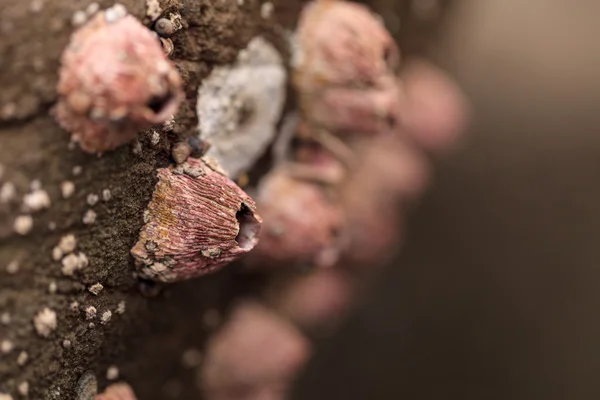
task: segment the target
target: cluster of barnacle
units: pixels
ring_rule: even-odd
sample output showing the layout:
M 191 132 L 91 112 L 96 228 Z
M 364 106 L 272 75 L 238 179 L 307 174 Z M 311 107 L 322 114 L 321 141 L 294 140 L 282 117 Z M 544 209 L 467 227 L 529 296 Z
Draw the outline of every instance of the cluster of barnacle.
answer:
M 422 190 L 427 179 L 427 167 L 403 133 L 416 122 L 404 116 L 406 89 L 396 75 L 400 60 L 398 47 L 379 19 L 362 5 L 339 0 L 316 0 L 305 6 L 292 42 L 292 83 L 297 95 L 298 111 L 290 113 L 277 130 L 286 97 L 287 72 L 279 52 L 261 36 L 253 38 L 232 65 L 215 67 L 199 88 L 197 106 L 199 137 L 172 145 L 173 165 L 157 170 L 158 179 L 137 242 L 131 250 L 139 278 L 167 282 L 190 279 L 215 271 L 241 257 L 248 268 L 312 266 L 321 272 L 295 283 L 279 301 L 278 309 L 299 324 L 330 315 L 349 297 L 348 281 L 331 266 L 378 262 L 396 240 L 397 199 L 413 197 Z M 60 99 L 54 111 L 57 121 L 86 152 L 97 153 L 108 151 L 134 140 L 140 130 L 171 120 L 183 98 L 182 81 L 168 55 L 174 50 L 170 36 L 185 24 L 177 14 L 164 15 L 157 1 L 147 0 L 148 16 L 155 34 L 119 7 L 98 13 L 75 33 L 63 54 L 58 91 Z M 222 331 L 211 341 L 201 376 L 213 398 L 229 398 L 228 391 L 252 385 L 252 371 L 278 377 L 273 387 L 266 387 L 264 395 L 283 392 L 281 374 L 290 377 L 308 356 L 309 346 L 303 336 L 275 313 L 258 304 L 247 303 L 239 307 Z M 251 191 L 252 197 L 237 185 L 270 149 L 273 166 Z M 97 384 L 84 376 L 78 400 L 96 397 Z M 127 386 L 109 389 L 102 398 L 135 398 Z M 53 328 L 49 313 L 40 314 L 39 334 Z M 320 303 L 307 301 L 306 290 L 319 295 Z M 266 351 L 273 354 L 261 367 L 257 361 Z M 426 134 L 410 138 L 421 140 L 420 147 L 427 147 Z M 62 192 L 66 198 L 73 188 L 65 182 Z M 103 288 L 95 284 L 88 290 L 96 295 Z M 62 272 L 78 269 L 68 264 Z M 85 314 L 96 316 L 93 306 Z

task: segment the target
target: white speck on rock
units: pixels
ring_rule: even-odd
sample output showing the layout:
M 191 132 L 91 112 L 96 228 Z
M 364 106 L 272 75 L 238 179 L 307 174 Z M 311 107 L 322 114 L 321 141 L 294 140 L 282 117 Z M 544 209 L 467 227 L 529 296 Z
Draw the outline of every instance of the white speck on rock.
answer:
M 71 181 L 63 181 L 61 184 L 61 193 L 63 198 L 66 199 L 70 198 L 74 193 L 75 191 L 75 184 Z
M 72 276 L 75 272 L 81 268 L 81 264 L 79 256 L 75 254 L 71 253 L 62 259 L 62 268 L 61 270 L 64 276 Z
M 29 357 L 27 352 L 25 351 L 21 351 L 17 358 L 17 364 L 20 366 L 22 366 L 26 364 L 28 360 Z
M 14 348 L 14 344 L 9 340 L 6 339 L 1 341 L 0 344 L 0 352 L 3 354 L 7 354 L 11 352 Z
M 38 334 L 42 337 L 48 337 L 57 327 L 57 317 L 55 311 L 51 310 L 52 309 L 46 307 L 36 314 L 33 320 L 34 326 Z
M 73 175 L 76 176 L 80 175 L 82 173 L 83 169 L 81 166 L 74 166 L 72 170 Z
M 24 196 L 23 201 L 24 206 L 26 211 L 32 211 L 34 212 L 49 208 L 51 204 L 50 198 L 48 194 L 45 190 L 37 189 Z
M 112 312 L 110 310 L 106 310 L 108 311 L 103 312 L 101 316 L 101 323 L 102 325 L 106 325 L 110 320 L 112 316 Z
M 119 375 L 119 370 L 117 366 L 116 365 L 112 365 L 107 368 L 106 377 L 109 380 L 114 380 L 118 379 Z
M 274 9 L 274 4 L 268 1 L 261 5 L 261 16 L 263 19 L 267 19 L 271 17 L 273 13 Z
M 92 193 L 87 195 L 87 201 L 88 205 L 92 207 L 97 204 L 99 200 L 99 196 L 96 194 Z
M 24 381 L 20 383 L 17 388 L 20 395 L 25 397 L 28 396 L 29 388 L 29 383 L 26 381 Z
M 64 339 L 62 343 L 62 346 L 65 348 L 70 348 L 72 344 L 72 342 L 68 339 Z
M 59 242 L 58 246 L 63 253 L 66 254 L 73 252 L 75 249 L 77 244 L 77 240 L 75 236 L 72 234 L 69 234 L 62 236 Z
M 18 261 L 17 260 L 13 260 L 7 265 L 6 269 L 7 273 L 11 274 L 15 274 L 18 272 L 20 265 Z
M 86 319 L 88 320 L 92 319 L 96 317 L 97 311 L 95 307 L 91 306 L 90 306 L 85 309 L 85 311 Z
M 88 291 L 93 294 L 97 296 L 103 289 L 103 285 L 99 283 L 96 283 L 88 288 Z
M 91 225 L 94 224 L 97 218 L 97 216 L 96 212 L 90 209 L 84 215 L 83 220 L 82 218 L 83 223 L 87 225 Z
M 151 144 L 154 146 L 158 145 L 158 144 L 160 140 L 160 134 L 158 131 L 154 130 L 152 133 L 151 138 Z
M 86 21 L 87 20 L 87 16 L 85 12 L 81 10 L 78 10 L 72 15 L 71 20 L 72 25 L 76 27 L 83 25 Z
M 118 314 L 124 314 L 124 313 L 126 309 L 126 305 L 125 301 L 120 301 L 117 306 L 117 309 L 114 311 Z
M 69 306 L 69 307 L 72 312 L 76 312 L 79 311 L 79 303 L 77 301 L 73 301 Z
M 87 16 L 91 16 L 97 12 L 99 11 L 100 7 L 98 3 L 96 2 L 92 2 L 94 3 L 90 3 L 86 9 L 85 12 L 87 15 Z
M 79 269 L 81 269 L 86 267 L 89 265 L 89 261 L 85 253 L 81 252 L 80 252 L 78 256 L 79 260 Z
M 11 320 L 11 318 L 10 313 L 6 312 L 5 312 L 0 315 L 0 323 L 4 325 L 6 325 L 10 324 Z
M 32 231 L 33 225 L 33 218 L 29 215 L 20 215 L 15 219 L 14 223 L 13 228 L 16 233 L 20 235 L 26 235 Z
M 15 185 L 11 182 L 5 182 L 0 189 L 0 202 L 3 203 L 7 203 L 11 201 L 16 198 L 16 190 Z
M 112 198 L 112 194 L 110 190 L 111 189 L 103 189 L 102 192 L 102 200 L 105 202 L 107 202 L 111 200 Z
M 52 251 L 52 259 L 55 261 L 59 261 L 63 257 L 63 253 L 59 246 L 55 246 Z
M 105 10 L 105 19 L 108 23 L 112 23 L 117 21 L 121 19 L 127 15 L 128 13 L 126 8 L 122 4 L 116 3 L 111 7 Z
M 48 286 L 48 290 L 50 294 L 55 294 L 57 290 L 57 285 L 55 281 L 51 281 Z

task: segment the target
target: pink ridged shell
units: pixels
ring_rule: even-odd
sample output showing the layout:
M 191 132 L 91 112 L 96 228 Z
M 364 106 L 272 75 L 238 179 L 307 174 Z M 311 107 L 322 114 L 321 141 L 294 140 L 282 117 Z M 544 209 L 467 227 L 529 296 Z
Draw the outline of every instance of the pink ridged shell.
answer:
M 294 82 L 300 92 L 312 92 L 320 90 L 323 85 L 351 85 L 372 84 L 382 75 L 397 67 L 399 60 L 399 53 L 394 41 L 381 22 L 363 5 L 347 1 L 317 0 L 305 6 L 299 21 L 297 35 L 297 52 L 295 56 Z
M 88 152 L 100 152 L 113 149 L 134 139 L 140 130 L 165 121 L 175 113 L 183 98 L 182 81 L 178 73 L 166 56 L 157 38 L 132 15 L 109 19 L 107 12 L 100 12 L 72 35 L 71 40 L 62 55 L 57 90 L 60 99 L 53 112 L 59 124 L 66 130 L 72 133 L 72 139 L 80 143 L 81 148 Z
M 337 259 L 338 245 L 338 234 L 343 222 L 341 212 L 334 202 L 328 199 L 320 186 L 311 182 L 295 179 L 287 174 L 284 165 L 263 178 L 258 189 L 257 199 L 259 210 L 265 221 L 261 234 L 261 242 L 248 258 L 248 263 L 256 267 L 302 264 L 326 266 L 332 265 Z
M 252 250 L 258 241 L 258 234 L 262 220 L 257 214 L 254 201 L 241 189 L 227 177 L 212 169 L 202 160 L 189 158 L 185 164 L 176 168 L 163 168 L 158 170 L 158 181 L 151 201 L 145 214 L 146 224 L 141 229 L 138 241 L 131 251 L 135 259 L 141 277 L 164 282 L 177 281 L 197 277 L 217 270 Z

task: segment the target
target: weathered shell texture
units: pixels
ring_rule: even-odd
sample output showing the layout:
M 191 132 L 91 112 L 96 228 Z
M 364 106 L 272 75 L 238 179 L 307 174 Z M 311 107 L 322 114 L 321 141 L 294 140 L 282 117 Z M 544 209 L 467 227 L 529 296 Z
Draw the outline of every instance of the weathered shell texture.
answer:
M 234 65 L 215 68 L 209 77 L 205 79 L 199 89 L 197 107 L 201 140 L 207 140 L 211 145 L 207 155 L 218 160 L 232 178 L 249 169 L 264 152 L 275 136 L 277 123 L 280 118 L 285 99 L 285 94 L 287 74 L 280 55 L 274 47 L 261 37 L 252 39 L 246 49 L 241 51 Z
M 248 263 L 255 267 L 265 267 L 292 264 L 302 264 L 328 266 L 335 262 L 338 250 L 338 234 L 342 226 L 342 215 L 335 203 L 326 197 L 321 187 L 311 182 L 295 179 L 289 176 L 284 166 L 272 172 L 262 180 L 258 189 L 257 201 L 259 205 L 259 210 L 265 221 L 261 235 L 261 242 L 248 258 Z
M 165 121 L 175 113 L 183 97 L 182 80 L 175 68 L 165 55 L 157 38 L 133 16 L 127 15 L 116 18 L 107 12 L 100 12 L 72 35 L 71 40 L 62 55 L 58 87 L 59 101 L 53 113 L 61 126 L 72 134 L 72 138 L 80 143 L 82 149 L 88 152 L 99 152 L 113 149 L 134 139 L 140 130 Z
M 145 215 L 146 224 L 141 229 L 139 239 L 131 252 L 135 258 L 140 276 L 149 279 L 166 282 L 182 280 L 197 277 L 214 271 L 237 259 L 254 248 L 258 241 L 258 235 L 262 221 L 256 210 L 255 202 L 234 183 L 225 176 L 213 170 L 202 160 L 189 158 L 185 164 L 176 168 L 164 168 L 158 170 L 158 182 Z
M 380 21 L 364 6 L 353 2 L 317 0 L 305 6 L 300 18 L 296 35 L 295 53 L 293 58 L 294 74 L 294 82 L 299 92 L 311 92 L 318 91 L 322 85 L 345 85 L 356 86 L 373 84 L 380 77 L 391 69 L 395 69 L 399 61 L 399 52 L 393 39 Z

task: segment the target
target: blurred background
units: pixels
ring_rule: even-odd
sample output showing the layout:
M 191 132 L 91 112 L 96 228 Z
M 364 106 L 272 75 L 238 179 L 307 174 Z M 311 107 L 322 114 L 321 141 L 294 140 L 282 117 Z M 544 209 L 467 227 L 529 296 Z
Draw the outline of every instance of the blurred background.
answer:
M 315 358 L 296 386 L 295 399 L 600 399 L 600 245 L 600 47 L 599 2 L 582 0 L 575 2 L 555 0 L 459 0 L 443 3 L 441 24 L 425 43 L 411 41 L 411 30 L 419 30 L 436 11 L 422 1 L 417 4 L 381 0 L 372 2 L 375 9 L 396 8 L 401 17 L 386 12 L 386 21 L 409 51 L 423 52 L 455 76 L 473 102 L 472 126 L 455 154 L 438 160 L 436 182 L 407 221 L 407 240 L 393 264 L 381 274 L 369 296 L 336 336 L 323 340 Z M 408 6 L 425 11 L 418 23 L 402 20 Z

